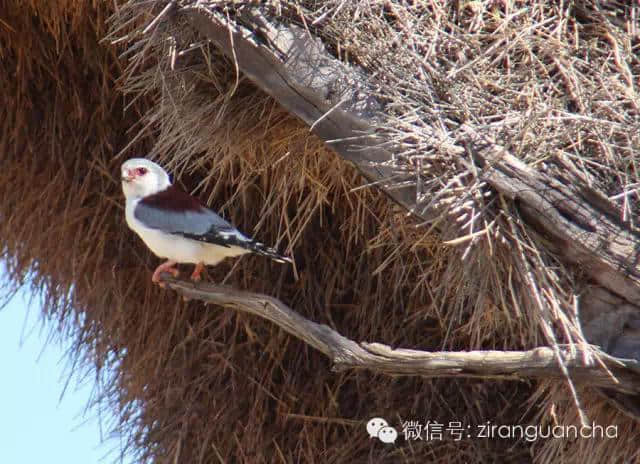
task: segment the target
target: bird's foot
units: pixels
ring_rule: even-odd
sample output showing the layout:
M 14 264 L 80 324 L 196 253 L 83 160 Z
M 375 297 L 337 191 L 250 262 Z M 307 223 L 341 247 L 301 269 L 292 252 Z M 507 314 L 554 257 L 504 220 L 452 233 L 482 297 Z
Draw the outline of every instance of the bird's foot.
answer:
M 174 277 L 179 277 L 179 271 L 174 266 L 178 263 L 174 261 L 169 260 L 157 267 L 153 274 L 152 278 L 152 282 L 158 284 L 162 287 L 164 287 L 164 284 L 160 282 L 160 277 L 161 273 L 165 272 L 169 272 Z
M 191 275 L 191 280 L 195 281 L 193 282 L 198 282 L 202 279 L 201 274 L 205 268 L 204 263 L 202 262 L 198 262 L 200 263 L 197 263 L 193 272 Z

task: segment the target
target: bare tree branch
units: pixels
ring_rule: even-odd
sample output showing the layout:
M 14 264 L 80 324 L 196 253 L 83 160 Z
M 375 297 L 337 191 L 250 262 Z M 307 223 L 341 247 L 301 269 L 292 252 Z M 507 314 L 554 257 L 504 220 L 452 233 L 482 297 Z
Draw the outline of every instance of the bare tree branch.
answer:
M 326 355 L 336 371 L 348 369 L 365 369 L 389 375 L 432 377 L 466 377 L 490 379 L 524 380 L 533 379 L 564 379 L 553 350 L 546 346 L 527 351 L 479 351 L 457 352 L 430 352 L 407 349 L 395 349 L 380 343 L 359 343 L 345 337 L 328 326 L 308 320 L 276 298 L 263 294 L 241 291 L 231 287 L 207 283 L 196 283 L 175 278 L 163 273 L 162 279 L 166 286 L 176 291 L 186 298 L 226 307 L 258 316 L 275 324 L 287 332 Z M 597 357 L 605 363 L 606 369 L 596 359 L 593 352 L 574 347 L 561 346 L 562 357 L 573 381 L 596 387 L 602 387 L 625 393 L 640 393 L 640 377 L 628 368 L 637 368 L 637 362 L 613 357 L 600 352 Z M 614 376 L 607 373 L 607 368 Z

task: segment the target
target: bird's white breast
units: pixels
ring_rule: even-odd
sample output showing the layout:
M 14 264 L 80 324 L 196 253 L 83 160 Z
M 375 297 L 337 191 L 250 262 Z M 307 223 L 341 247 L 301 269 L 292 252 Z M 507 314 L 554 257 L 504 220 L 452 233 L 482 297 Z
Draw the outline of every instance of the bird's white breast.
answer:
M 153 253 L 159 257 L 175 261 L 179 263 L 195 263 L 203 262 L 208 265 L 215 265 L 227 257 L 239 256 L 249 251 L 238 247 L 225 247 L 194 240 L 147 227 L 135 217 L 134 211 L 139 199 L 127 199 L 125 211 L 126 222 L 131 229 L 136 232 Z

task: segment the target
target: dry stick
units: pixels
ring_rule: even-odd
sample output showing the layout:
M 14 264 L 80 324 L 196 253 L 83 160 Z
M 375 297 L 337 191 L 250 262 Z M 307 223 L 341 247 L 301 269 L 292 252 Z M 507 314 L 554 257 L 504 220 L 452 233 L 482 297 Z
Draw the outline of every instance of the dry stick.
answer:
M 345 337 L 328 326 L 308 320 L 276 298 L 263 294 L 238 290 L 231 287 L 201 282 L 197 283 L 174 278 L 168 274 L 161 274 L 161 280 L 169 287 L 188 299 L 199 300 L 207 304 L 215 304 L 255 315 L 268 320 L 292 335 L 326 355 L 333 365 L 334 372 L 349 369 L 365 369 L 389 375 L 405 376 L 475 378 L 516 380 L 539 379 L 565 379 L 552 348 L 542 347 L 527 351 L 497 351 L 431 352 L 407 349 L 395 349 L 380 343 L 359 343 Z M 600 352 L 601 358 L 615 377 L 611 376 L 591 358 L 584 356 L 585 347 L 571 349 L 564 346 L 559 346 L 563 362 L 575 382 L 607 388 L 626 393 L 640 393 L 640 379 L 638 375 L 624 368 L 637 365 L 636 361 L 623 361 Z
M 522 214 L 528 225 L 548 236 L 547 246 L 563 256 L 567 260 L 577 265 L 596 282 L 635 305 L 640 305 L 640 230 L 621 222 L 617 208 L 597 191 L 571 178 L 571 172 L 565 168 L 564 178 L 553 178 L 530 167 L 512 155 L 503 147 L 491 140 L 469 125 L 463 125 L 461 131 L 476 163 L 482 170 L 481 177 L 499 192 L 511 199 L 519 202 Z
M 164 8 L 145 28 L 142 32 L 143 35 L 146 34 L 156 26 L 162 20 L 164 16 L 168 14 L 175 5 L 177 3 L 174 1 L 170 1 Z

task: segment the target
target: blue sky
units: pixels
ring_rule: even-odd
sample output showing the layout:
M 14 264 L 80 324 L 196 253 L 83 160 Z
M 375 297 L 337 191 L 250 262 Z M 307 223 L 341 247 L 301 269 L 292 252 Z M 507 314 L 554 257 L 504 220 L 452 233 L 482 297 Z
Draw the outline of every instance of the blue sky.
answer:
M 50 327 L 42 328 L 39 318 L 40 312 L 36 298 L 30 308 L 28 304 L 28 294 L 20 291 L 0 313 L 0 462 L 8 464 L 76 464 L 112 463 L 118 461 L 120 442 L 116 439 L 107 439 L 109 430 L 100 430 L 100 419 L 96 410 L 86 408 L 95 387 L 90 377 L 79 384 L 77 376 L 72 378 L 65 390 L 69 375 L 69 360 L 64 354 L 71 341 L 45 343 Z M 105 425 L 113 424 L 113 419 L 103 415 L 102 420 Z

